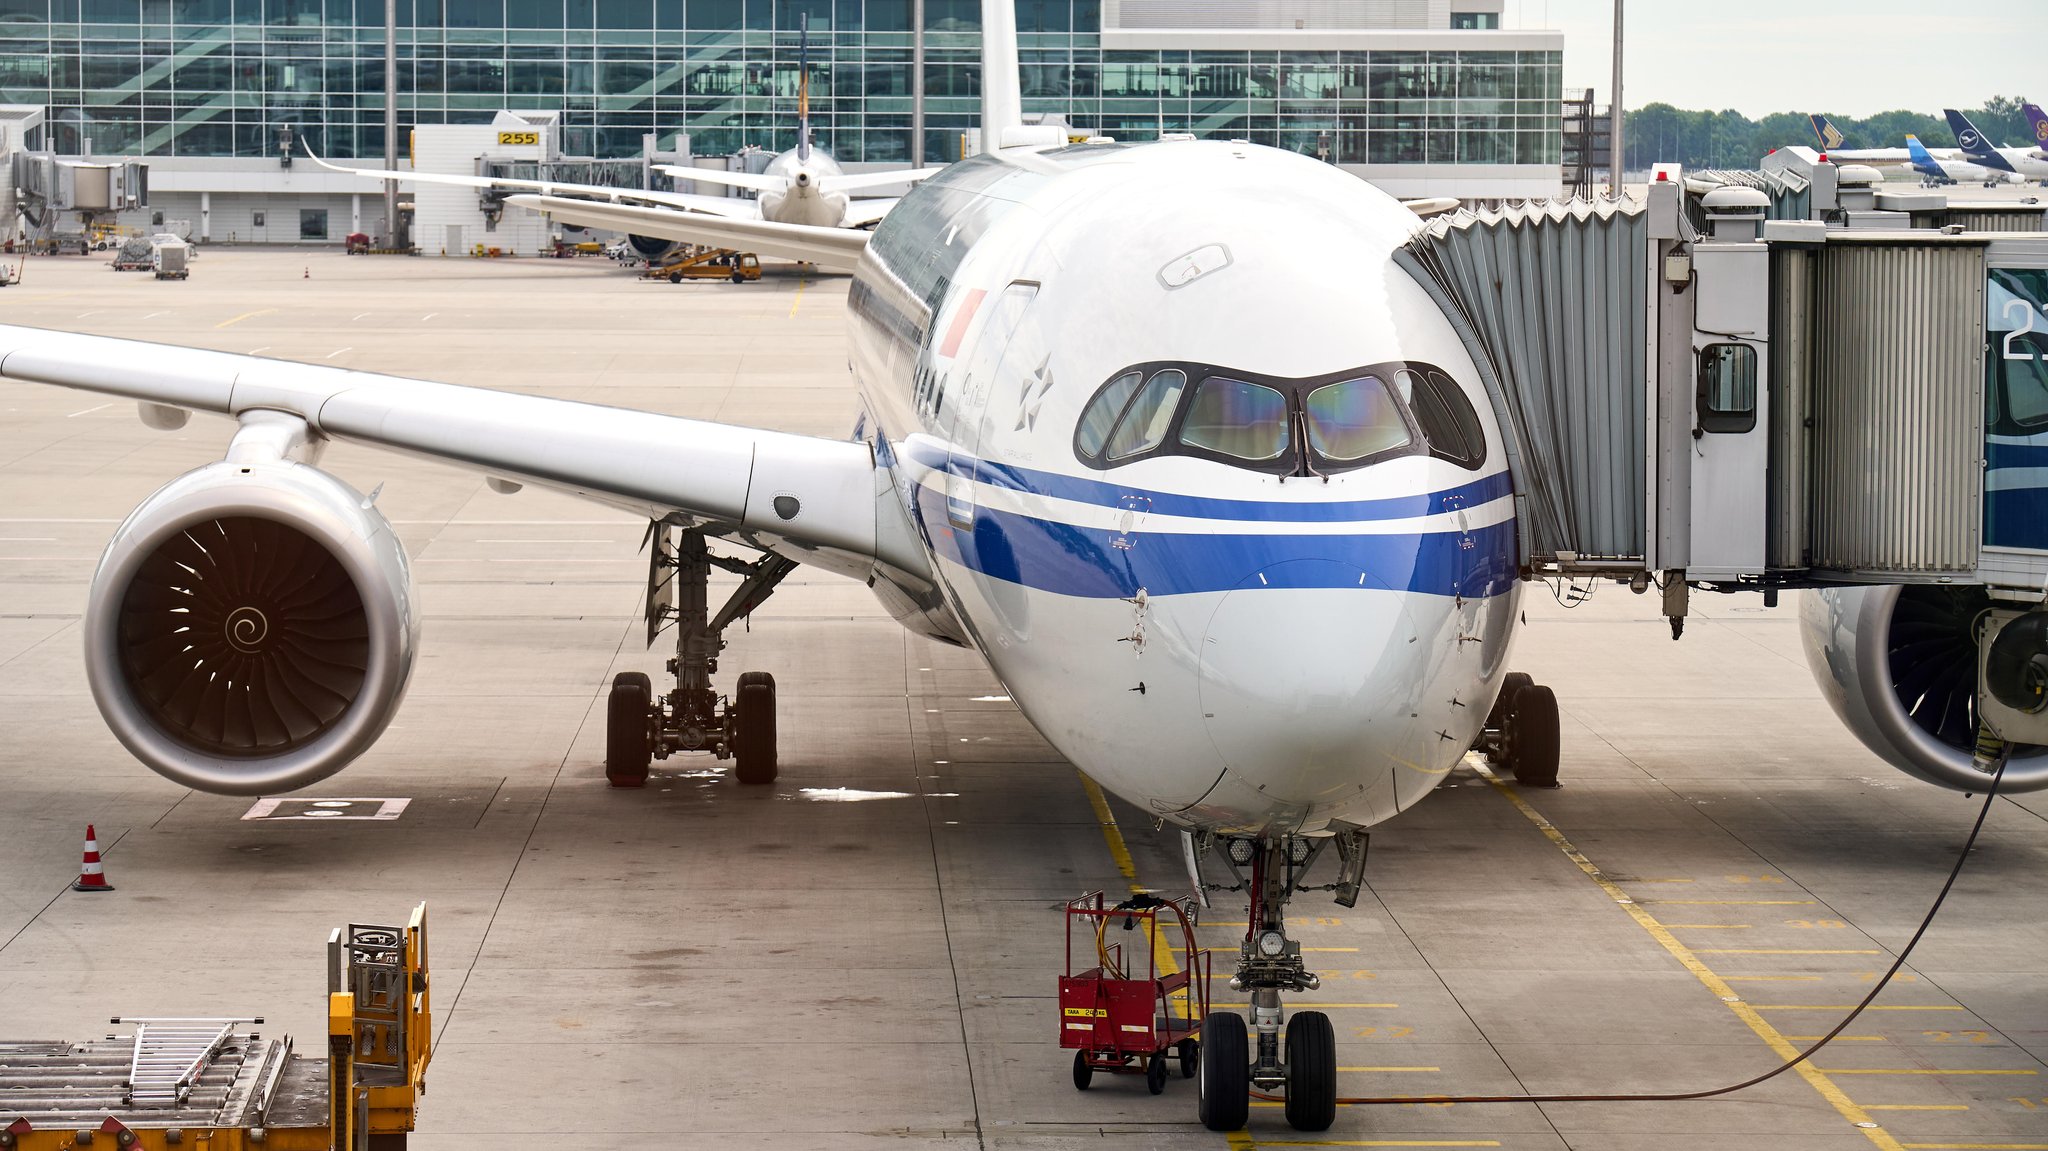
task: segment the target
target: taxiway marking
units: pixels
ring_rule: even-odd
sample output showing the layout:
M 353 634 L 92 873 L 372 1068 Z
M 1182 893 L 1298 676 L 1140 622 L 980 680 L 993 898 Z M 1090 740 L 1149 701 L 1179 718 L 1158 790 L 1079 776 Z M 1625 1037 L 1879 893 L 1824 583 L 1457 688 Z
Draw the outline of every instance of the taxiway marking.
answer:
M 93 413 L 107 408 L 113 406 L 113 402 L 109 402 L 100 404 L 96 406 L 74 412 L 68 414 L 66 418 L 75 418 Z
M 1627 914 L 1711 992 L 1722 999 L 1729 1009 L 1784 1060 L 1794 1060 L 1802 1053 L 1712 969 L 1643 908 L 1635 904 L 1626 891 L 1591 862 L 1555 826 L 1483 764 L 1471 761 L 1482 777 L 1532 823 Z M 1903 1145 L 1881 1126 L 1822 1071 L 1803 1061 L 1792 1069 L 1845 1119 L 1883 1151 L 1905 1151 Z
M 1105 795 L 1097 784 L 1085 774 L 1077 772 L 1099 824 L 1106 844 L 1131 894 L 1144 894 L 1151 890 L 1139 884 L 1134 863 Z M 1155 965 L 1160 972 L 1167 976 L 1178 974 L 1181 969 L 1164 937 L 1156 930 L 1157 920 L 1151 933 Z M 1193 980 L 1180 991 L 1183 1015 L 1191 1019 L 1197 1017 L 1192 1000 Z
M 247 319 L 266 314 L 274 313 L 277 309 L 267 308 L 244 313 L 215 325 L 216 329 L 224 329 Z
M 789 312 L 789 318 L 794 318 L 797 314 L 801 301 L 802 294 L 808 282 L 808 277 L 801 277 Z

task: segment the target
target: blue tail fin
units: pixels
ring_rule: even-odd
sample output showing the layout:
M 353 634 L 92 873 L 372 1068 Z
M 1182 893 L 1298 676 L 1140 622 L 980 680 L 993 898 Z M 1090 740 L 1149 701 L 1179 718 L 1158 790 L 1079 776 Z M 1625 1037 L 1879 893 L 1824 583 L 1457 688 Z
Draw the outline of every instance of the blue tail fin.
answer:
M 1964 114 L 1954 109 L 1944 109 L 1944 114 L 1956 138 L 1958 147 L 1969 160 L 1992 169 L 2009 172 L 2013 170 L 2010 164 L 1969 120 Z
M 1947 173 L 1936 164 L 1933 158 L 1914 134 L 1907 134 L 1905 138 L 1912 167 L 1923 174 L 1936 177 L 1945 178 Z
M 1821 151 L 1828 152 L 1842 148 L 1846 142 L 1846 137 L 1825 114 L 1809 114 L 1809 122 L 1816 137 Z

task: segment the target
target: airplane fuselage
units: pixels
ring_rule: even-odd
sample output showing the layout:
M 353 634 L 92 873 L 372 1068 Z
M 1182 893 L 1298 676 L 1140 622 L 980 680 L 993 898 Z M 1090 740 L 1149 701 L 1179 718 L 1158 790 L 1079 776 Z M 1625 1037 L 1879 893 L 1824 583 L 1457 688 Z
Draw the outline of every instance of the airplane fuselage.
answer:
M 763 219 L 779 223 L 824 227 L 838 227 L 844 225 L 849 198 L 844 194 L 825 191 L 820 187 L 824 180 L 843 175 L 843 169 L 832 157 L 820 149 L 812 146 L 804 156 L 794 149 L 778 154 L 769 163 L 765 174 L 784 177 L 789 181 L 785 192 L 760 192 L 759 199 Z
M 1476 737 L 1504 674 L 1517 593 L 1512 493 L 1498 431 L 1466 351 L 1437 307 L 1388 256 L 1415 228 L 1415 216 L 1367 183 L 1301 156 L 1243 144 L 1172 142 L 986 156 L 954 166 L 915 189 L 879 227 L 849 291 L 852 365 L 865 410 L 862 424 L 939 586 L 877 589 L 907 625 L 979 649 L 1038 732 L 1083 771 L 1145 810 L 1200 828 L 1273 833 L 1386 820 L 1436 787 Z

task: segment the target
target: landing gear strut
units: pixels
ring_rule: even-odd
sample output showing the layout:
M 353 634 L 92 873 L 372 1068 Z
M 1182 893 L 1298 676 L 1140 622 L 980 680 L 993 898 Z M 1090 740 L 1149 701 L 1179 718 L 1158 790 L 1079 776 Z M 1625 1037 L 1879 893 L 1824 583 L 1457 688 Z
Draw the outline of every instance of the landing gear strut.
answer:
M 1199 1116 L 1209 1130 L 1230 1131 L 1246 1125 L 1250 1091 L 1284 1092 L 1286 1120 L 1298 1131 L 1323 1131 L 1334 1122 L 1337 1095 L 1334 1031 L 1325 1013 L 1305 1010 L 1283 1017 L 1282 993 L 1318 990 L 1320 977 L 1306 969 L 1300 944 L 1287 935 L 1285 909 L 1291 896 L 1309 890 L 1333 891 L 1340 906 L 1354 906 L 1363 883 L 1367 838 L 1362 829 L 1345 828 L 1320 837 L 1189 837 L 1187 855 L 1196 870 L 1195 881 L 1203 890 L 1246 891 L 1251 897 L 1249 924 L 1229 987 L 1250 995 L 1249 1018 L 1225 1011 L 1212 1012 L 1202 1023 Z M 1303 882 L 1316 857 L 1334 843 L 1341 867 L 1338 882 L 1310 889 Z M 1219 847 L 1223 863 L 1237 882 L 1231 885 L 1203 884 L 1199 875 L 1199 858 Z
M 770 784 L 777 776 L 775 683 L 767 672 L 741 674 L 729 700 L 711 688 L 725 629 L 757 608 L 796 564 L 770 552 L 751 562 L 710 552 L 703 531 L 656 522 L 650 525 L 651 554 L 647 604 L 648 644 L 671 622 L 676 626 L 676 655 L 666 663 L 677 684 L 673 691 L 656 698 L 648 676 L 628 671 L 615 677 L 607 709 L 606 777 L 613 787 L 639 787 L 645 784 L 651 760 L 680 752 L 703 751 L 736 760 L 736 777 L 743 784 Z M 709 610 L 708 583 L 714 566 L 742 576 L 741 583 L 714 616 Z
M 1517 781 L 1525 786 L 1556 787 L 1558 782 L 1561 732 L 1557 702 L 1552 688 L 1535 684 L 1527 673 L 1509 672 L 1476 747 L 1497 771 L 1512 772 Z

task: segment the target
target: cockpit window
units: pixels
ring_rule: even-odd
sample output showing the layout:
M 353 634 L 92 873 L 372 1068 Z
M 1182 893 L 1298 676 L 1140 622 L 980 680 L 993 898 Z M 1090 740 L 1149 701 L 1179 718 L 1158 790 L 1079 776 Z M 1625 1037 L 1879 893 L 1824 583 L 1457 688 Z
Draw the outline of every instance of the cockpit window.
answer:
M 1131 371 L 1117 377 L 1097 395 L 1083 413 L 1077 433 L 1077 446 L 1083 456 L 1100 456 L 1104 445 L 1126 407 L 1132 393 L 1143 378 L 1143 372 Z
M 1181 431 L 1180 441 L 1187 446 L 1256 462 L 1276 460 L 1289 450 L 1287 395 L 1270 387 L 1218 376 L 1205 380 L 1198 386 Z
M 1165 440 L 1186 382 L 1186 373 L 1177 369 L 1168 369 L 1155 373 L 1128 408 L 1109 440 L 1102 454 L 1108 461 L 1120 461 L 1156 447 Z
M 1354 462 L 1406 446 L 1413 439 L 1397 405 L 1381 381 L 1369 376 L 1318 387 L 1307 394 L 1303 406 L 1309 444 L 1322 458 L 1341 463 Z
M 1073 440 L 1078 457 L 1091 468 L 1106 469 L 1161 455 L 1192 455 L 1276 475 L 1313 476 L 1359 468 L 1389 457 L 1426 453 L 1467 468 L 1479 468 L 1486 456 L 1485 435 L 1470 402 L 1449 375 L 1430 365 L 1398 360 L 1309 378 L 1285 378 L 1182 362 L 1154 362 L 1128 367 L 1111 378 L 1085 406 Z

